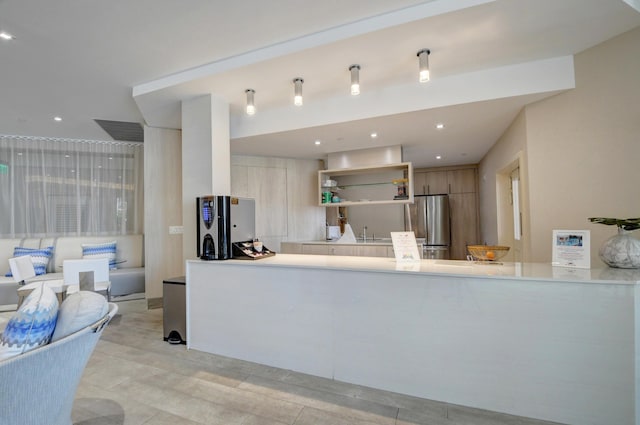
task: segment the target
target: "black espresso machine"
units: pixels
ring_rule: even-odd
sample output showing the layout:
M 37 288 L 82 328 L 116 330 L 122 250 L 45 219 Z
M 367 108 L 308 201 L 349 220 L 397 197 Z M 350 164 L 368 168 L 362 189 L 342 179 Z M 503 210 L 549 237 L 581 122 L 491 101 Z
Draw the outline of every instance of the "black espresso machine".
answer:
M 197 256 L 204 260 L 223 260 L 232 258 L 233 254 L 232 247 L 233 242 L 253 240 L 255 236 L 255 203 L 253 199 L 228 196 L 209 195 L 196 198 L 197 210 Z

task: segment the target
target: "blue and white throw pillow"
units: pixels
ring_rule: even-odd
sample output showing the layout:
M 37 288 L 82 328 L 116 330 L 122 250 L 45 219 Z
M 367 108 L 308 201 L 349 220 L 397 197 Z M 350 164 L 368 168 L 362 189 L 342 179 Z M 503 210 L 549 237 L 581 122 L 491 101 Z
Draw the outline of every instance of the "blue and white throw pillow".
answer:
M 46 274 L 46 270 L 50 259 L 52 256 L 54 250 L 53 246 L 49 246 L 49 247 L 38 249 L 19 247 L 15 247 L 13 256 L 16 257 L 28 255 L 30 256 L 33 264 L 36 275 L 41 275 Z M 11 270 L 4 276 L 8 277 L 12 277 Z
M 59 307 L 58 300 L 54 291 L 46 285 L 42 284 L 32 291 L 25 299 L 21 306 L 11 318 L 0 338 L 0 361 L 23 353 L 49 343 L 55 329 Z
M 83 259 L 89 259 L 108 258 L 109 262 L 109 269 L 116 269 L 116 241 L 112 242 L 95 244 L 82 244 Z

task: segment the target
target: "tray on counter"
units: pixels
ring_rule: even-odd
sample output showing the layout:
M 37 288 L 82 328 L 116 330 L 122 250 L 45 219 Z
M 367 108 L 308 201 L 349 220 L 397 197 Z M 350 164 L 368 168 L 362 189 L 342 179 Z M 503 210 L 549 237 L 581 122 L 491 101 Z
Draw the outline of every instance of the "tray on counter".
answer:
M 253 241 L 243 241 L 239 242 L 232 242 L 232 258 L 237 259 L 256 260 L 269 257 L 275 256 L 276 253 L 270 250 L 264 245 L 261 252 L 256 251 L 253 246 Z

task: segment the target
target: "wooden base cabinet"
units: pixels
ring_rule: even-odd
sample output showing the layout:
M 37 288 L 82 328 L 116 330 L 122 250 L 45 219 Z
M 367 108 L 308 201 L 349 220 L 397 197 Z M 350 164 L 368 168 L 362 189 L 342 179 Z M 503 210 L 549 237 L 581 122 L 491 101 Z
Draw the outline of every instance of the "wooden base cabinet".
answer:
M 394 252 L 391 244 L 370 244 L 358 243 L 354 244 L 318 243 L 290 242 L 283 242 L 281 245 L 281 253 L 288 254 L 328 255 L 352 256 L 371 257 L 379 257 L 394 258 Z M 420 253 L 423 247 L 419 245 L 418 249 Z

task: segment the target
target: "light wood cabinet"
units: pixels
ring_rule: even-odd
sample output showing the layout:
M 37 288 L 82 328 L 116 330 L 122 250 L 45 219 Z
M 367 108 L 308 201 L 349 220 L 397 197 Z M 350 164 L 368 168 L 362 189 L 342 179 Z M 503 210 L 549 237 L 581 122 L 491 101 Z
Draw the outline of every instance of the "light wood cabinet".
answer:
M 329 247 L 328 245 L 318 244 L 303 244 L 302 247 L 302 254 L 315 255 L 329 255 Z
M 393 246 L 389 245 L 348 244 L 338 244 L 330 243 L 324 244 L 320 243 L 288 242 L 283 242 L 281 253 L 286 254 L 328 255 L 352 256 L 394 258 Z M 420 253 L 423 247 L 419 245 L 418 249 Z
M 447 171 L 448 193 L 452 194 L 459 193 L 476 193 L 476 168 L 469 168 L 457 170 Z
M 476 168 L 464 168 L 460 169 L 437 171 L 420 171 L 415 173 L 414 178 L 414 191 L 416 195 L 428 195 L 476 192 Z
M 376 245 L 374 246 L 360 245 L 356 246 L 357 250 L 357 256 L 374 257 L 388 257 L 388 246 L 380 246 Z
M 450 259 L 465 259 L 467 254 L 466 245 L 478 244 L 477 198 L 475 193 L 460 193 L 458 194 L 450 194 L 449 199 L 451 215 L 451 234 L 452 238 L 451 242 L 450 255 Z
M 358 255 L 358 247 L 353 245 L 344 245 L 322 244 L 302 244 L 302 253 L 310 255 L 333 255 L 350 256 L 354 256 Z
M 443 194 L 448 193 L 448 177 L 446 171 L 435 171 L 433 172 L 423 172 L 415 174 L 414 185 L 414 190 L 416 194 L 424 195 Z
M 303 249 L 303 245 L 302 243 L 294 242 L 282 242 L 281 245 L 280 252 L 286 254 L 303 254 L 302 247 Z
M 329 255 L 348 256 L 358 256 L 358 247 L 353 245 L 328 245 L 329 251 Z

